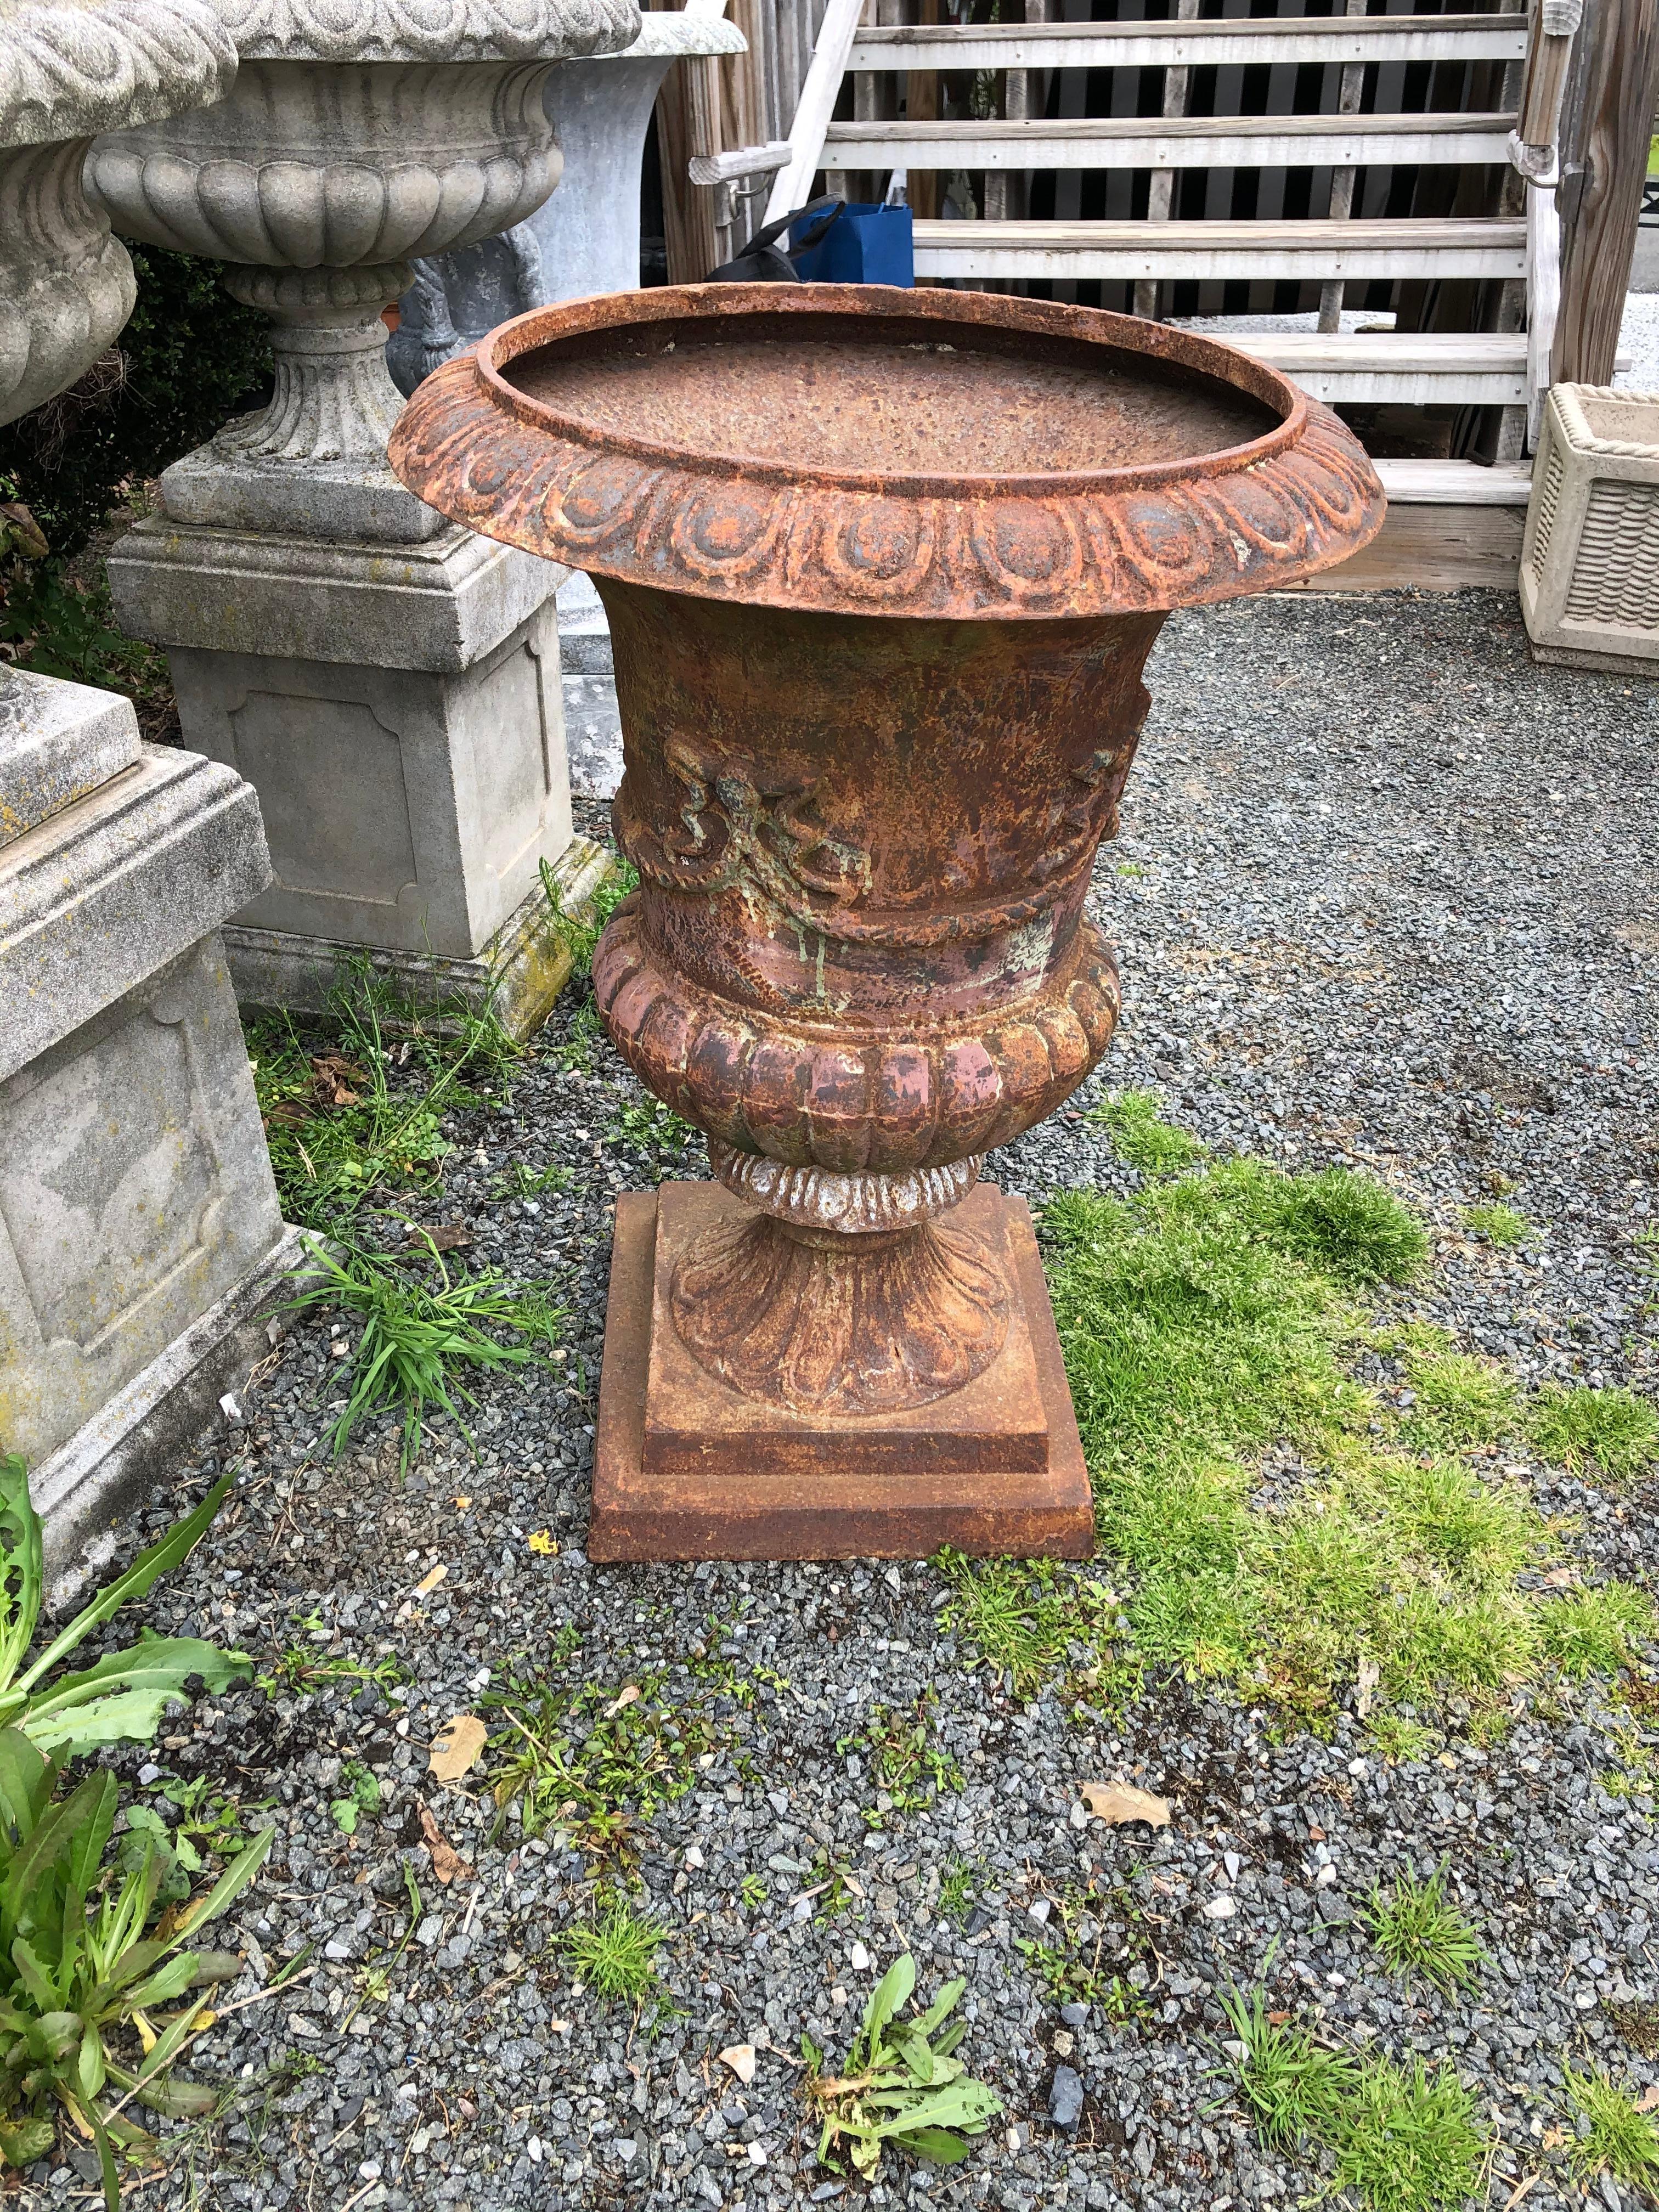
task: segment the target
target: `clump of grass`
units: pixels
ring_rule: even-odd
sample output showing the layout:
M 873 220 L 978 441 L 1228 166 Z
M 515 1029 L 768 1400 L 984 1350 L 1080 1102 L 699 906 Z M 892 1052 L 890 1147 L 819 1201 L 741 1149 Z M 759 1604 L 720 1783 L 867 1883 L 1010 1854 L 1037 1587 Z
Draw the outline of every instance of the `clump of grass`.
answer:
M 633 1908 L 625 1897 L 614 1893 L 592 1919 L 566 1931 L 560 1940 L 576 1979 L 601 1997 L 641 2006 L 659 1985 L 655 1966 L 656 1954 L 668 1938 L 668 1930 Z
M 1585 2179 L 1604 2172 L 1652 2200 L 1659 2200 L 1659 2128 L 1651 2114 L 1638 2111 L 1632 2098 L 1603 2070 L 1580 2072 L 1568 2065 L 1563 2067 L 1563 2082 L 1582 2125 L 1570 2154 L 1574 2172 Z
M 1519 1393 L 1514 1378 L 1496 1363 L 1442 1347 L 1407 1360 L 1407 1370 L 1419 1402 L 1407 1431 L 1431 1446 L 1462 1448 L 1493 1441 L 1514 1430 L 1520 1418 Z
M 1104 1583 L 1060 1569 L 1054 1561 L 969 1560 L 947 1548 L 934 1561 L 950 1584 L 950 1595 L 938 1613 L 942 1632 L 971 1638 L 984 1662 L 1007 1676 L 1015 1697 L 1030 1699 L 1058 1677 L 1070 1675 L 1079 1693 L 1099 1689 L 1102 1674 L 1114 1666 L 1114 1647 L 1127 1628 L 1119 1598 Z
M 1361 2057 L 1318 2046 L 1305 2026 L 1272 2019 L 1259 1990 L 1249 2001 L 1236 1989 L 1220 1999 L 1243 2055 L 1236 2061 L 1239 2093 L 1266 2146 L 1280 2151 L 1311 2147 L 1330 2154 L 1333 2187 L 1351 2190 L 1376 2212 L 1445 2212 L 1477 2193 L 1487 2150 L 1473 2097 L 1448 2069 L 1431 2076 L 1420 2056 L 1405 2067 L 1382 2055 Z
M 1088 1113 L 1087 1119 L 1103 1125 L 1110 1133 L 1115 1151 L 1124 1164 L 1154 1179 L 1180 1175 L 1204 1156 L 1206 1148 L 1194 1135 L 1162 1120 L 1157 1094 L 1141 1089 L 1112 1093 Z
M 1436 1730 L 1408 1717 L 1384 1711 L 1370 1716 L 1367 1723 L 1368 1737 L 1379 1755 L 1393 1763 L 1419 1762 L 1430 1755 L 1438 1740 Z
M 603 929 L 617 906 L 639 885 L 638 872 L 625 860 L 617 859 L 585 905 L 574 914 L 567 912 L 549 863 L 544 859 L 539 864 L 543 891 L 556 933 L 571 954 L 573 973 L 585 976 L 590 972 L 592 954 Z
M 1513 1248 L 1523 1243 L 1532 1226 L 1521 1211 L 1504 1202 L 1480 1203 L 1463 1209 L 1462 1222 L 1470 1232 L 1500 1248 Z
M 348 1400 L 330 1437 L 337 1458 L 360 1423 L 385 1410 L 401 1411 L 404 1419 L 401 1461 L 404 1472 L 418 1452 L 428 1419 L 436 1412 L 452 1418 L 471 1445 L 472 1439 L 456 1400 L 476 1404 L 476 1395 L 459 1378 L 465 1367 L 483 1370 L 547 1364 L 534 1341 L 503 1343 L 493 1330 L 551 1341 L 562 1315 L 541 1291 L 515 1291 L 494 1271 L 453 1279 L 436 1250 L 428 1247 L 439 1274 L 435 1286 L 356 1252 L 341 1262 L 319 1246 L 312 1246 L 294 1310 L 328 1308 L 355 1317 L 357 1326 Z
M 1541 1608 L 1538 1618 L 1542 1653 L 1568 1677 L 1582 1680 L 1593 1674 L 1610 1674 L 1634 1662 L 1636 1641 L 1650 1639 L 1654 1632 L 1653 1607 L 1644 1593 L 1632 1585 L 1610 1582 L 1554 1597 Z
M 1408 1865 L 1388 1893 L 1375 1884 L 1363 1917 L 1376 1946 L 1389 1969 L 1408 1981 L 1419 1972 L 1447 1995 L 1474 1984 L 1486 1954 L 1475 1931 L 1448 1891 L 1448 1863 L 1444 1860 L 1431 1876 L 1422 1881 Z
M 1616 1484 L 1643 1474 L 1659 1457 L 1659 1412 L 1648 1401 L 1622 1387 L 1597 1388 L 1547 1385 L 1536 1395 L 1530 1425 L 1532 1438 L 1539 1450 L 1577 1474 L 1593 1466 L 1603 1478 Z

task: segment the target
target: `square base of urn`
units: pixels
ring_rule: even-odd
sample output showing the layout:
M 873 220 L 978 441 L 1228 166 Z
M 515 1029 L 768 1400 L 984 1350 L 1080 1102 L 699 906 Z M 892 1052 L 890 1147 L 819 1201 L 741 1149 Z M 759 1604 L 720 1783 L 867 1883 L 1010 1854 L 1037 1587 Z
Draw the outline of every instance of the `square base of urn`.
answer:
M 1008 1337 L 997 1359 L 972 1382 L 920 1408 L 867 1418 L 799 1415 L 734 1389 L 703 1368 L 678 1339 L 668 1299 L 675 1264 L 690 1243 L 719 1220 L 750 1218 L 752 1210 L 718 1184 L 674 1184 L 618 1198 L 599 1401 L 589 1556 L 598 1561 L 927 1557 L 945 1545 L 971 1554 L 1085 1559 L 1092 1550 L 1094 1508 L 1029 1208 L 981 1183 L 949 1216 L 1004 1256 L 1012 1297 Z

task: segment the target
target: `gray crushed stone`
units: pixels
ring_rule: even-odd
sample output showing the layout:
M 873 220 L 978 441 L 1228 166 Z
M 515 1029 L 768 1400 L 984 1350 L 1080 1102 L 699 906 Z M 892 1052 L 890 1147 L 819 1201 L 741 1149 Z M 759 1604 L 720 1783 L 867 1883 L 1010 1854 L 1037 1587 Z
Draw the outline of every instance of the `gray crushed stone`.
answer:
M 1659 2001 L 1659 1869 L 1650 1800 L 1601 1788 L 1613 1754 L 1593 1702 L 1553 1720 L 1524 1709 L 1502 1742 L 1390 1767 L 1345 1712 L 1330 1741 L 1273 1740 L 1261 1716 L 1168 1682 L 1109 1720 L 1018 1703 L 938 1626 L 942 1579 L 930 1565 L 592 1569 L 582 1551 L 611 1208 L 617 1193 L 699 1161 L 636 1150 L 617 1128 L 637 1088 L 605 1044 L 587 1073 L 559 1065 L 565 1006 L 501 1102 L 455 1112 L 444 1190 L 410 1211 L 473 1230 L 472 1261 L 551 1283 L 572 1314 L 561 1367 L 479 1385 L 476 1459 L 445 1429 L 404 1484 L 385 1425 L 331 1465 L 322 1434 L 342 1388 L 325 1317 L 296 1325 L 244 1399 L 249 1426 L 209 1438 L 125 1541 L 156 1529 L 232 1458 L 246 1469 L 234 1503 L 192 1560 L 152 1594 L 150 1624 L 238 1640 L 267 1668 L 283 1646 L 399 1656 L 413 1679 L 394 1698 L 349 1680 L 307 1694 L 249 1688 L 183 1714 L 155 1751 L 119 1755 L 129 1779 L 208 1776 L 278 1832 L 267 1873 L 234 1914 L 246 1966 L 197 2063 L 239 2094 L 216 2126 L 179 2135 L 170 2171 L 134 2201 L 252 2212 L 845 2203 L 1133 2209 L 1289 2205 L 1318 2175 L 1257 2145 L 1230 2090 L 1218 1988 L 1257 1981 L 1334 2036 L 1454 2061 L 1495 2130 L 1494 2203 L 1533 2173 L 1532 2209 L 1583 2201 L 1565 2165 L 1561 2065 L 1589 2056 L 1638 2089 L 1659 2078 L 1626 2008 Z M 1435 1223 L 1439 1272 L 1422 1309 L 1531 1373 L 1650 1382 L 1655 1340 L 1640 1245 L 1659 1175 L 1653 1019 L 1656 690 L 1648 684 L 1529 667 L 1512 599 L 1474 594 L 1266 601 L 1174 618 L 1149 676 L 1156 702 L 1097 904 L 1122 948 L 1127 1012 L 1113 1054 L 1075 1103 L 997 1158 L 999 1176 L 1036 1200 L 1060 1185 L 1134 1186 L 1084 1109 L 1110 1085 L 1146 1085 L 1216 1150 L 1365 1167 L 1412 1198 Z M 710 1636 L 753 1692 L 713 1699 L 714 1757 L 635 1838 L 674 2017 L 655 2029 L 575 1990 L 556 1939 L 590 1910 L 591 1863 L 494 1819 L 479 1780 L 440 1790 L 424 1774 L 430 1737 L 515 1667 L 532 1669 L 571 1626 L 587 1678 L 616 1690 L 660 1663 L 675 1697 L 707 1707 L 687 1657 Z M 795 2062 L 803 2030 L 838 2058 L 875 1975 L 908 1943 L 924 1991 L 964 1974 L 969 2066 L 997 2087 L 1007 2114 L 961 2170 L 886 2168 L 873 2189 L 820 2172 Z M 1373 1881 L 1442 1856 L 1491 1955 L 1477 1990 L 1453 2000 L 1388 1976 L 1355 1917 Z M 932 1740 L 963 1777 L 924 1811 L 883 1811 L 854 1737 L 872 1709 L 927 1701 Z M 1103 1893 L 1083 1933 L 1137 1995 L 1128 2023 L 1047 1992 L 1021 1952 L 1091 1872 Z M 1597 1565 L 1653 1578 L 1652 1492 L 1620 1499 L 1538 1474 L 1540 1503 L 1579 1519 Z M 1082 1816 L 1079 1784 L 1116 1777 L 1169 1795 L 1171 1827 L 1109 1831 Z M 1459 1211 L 1504 1188 L 1542 1233 L 1513 1254 L 1466 1237 Z M 354 1759 L 380 1778 L 382 1803 L 346 1838 L 328 1811 Z M 32 2169 L 21 2202 L 89 2202 L 80 2154 Z M 572 1167 L 573 1188 L 529 1201 L 489 1195 L 509 1163 Z M 420 1837 L 422 1801 L 476 1876 L 441 1887 Z M 861 1892 L 831 1915 L 815 1868 L 849 1867 Z M 758 2056 L 746 2087 L 717 2054 L 747 2041 Z M 302 1970 L 274 2000 L 258 1993 L 302 1952 Z

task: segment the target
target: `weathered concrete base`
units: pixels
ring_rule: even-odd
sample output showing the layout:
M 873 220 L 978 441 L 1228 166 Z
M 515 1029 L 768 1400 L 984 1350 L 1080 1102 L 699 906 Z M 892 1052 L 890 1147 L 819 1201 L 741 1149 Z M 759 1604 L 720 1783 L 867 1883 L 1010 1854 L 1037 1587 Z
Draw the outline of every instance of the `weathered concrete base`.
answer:
M 400 1010 L 408 1009 L 425 1018 L 463 1007 L 479 1015 L 490 1010 L 511 1036 L 525 1038 L 542 1025 L 571 970 L 569 956 L 539 884 L 483 953 L 465 959 L 363 945 L 232 924 L 223 932 L 237 996 L 243 1006 L 323 1012 L 346 1004 L 374 1004 L 383 1024 L 396 1028 Z M 549 872 L 565 914 L 577 913 L 593 896 L 607 872 L 610 859 L 602 848 L 584 836 L 574 836 Z
M 1659 641 L 1650 656 L 1574 647 L 1560 642 L 1559 639 L 1544 644 L 1528 639 L 1528 655 L 1535 665 L 1558 665 L 1595 672 L 1639 677 L 1651 681 L 1659 678 Z
M 31 1498 L 44 1521 L 48 1573 L 60 1601 L 107 1561 L 112 1549 L 112 1530 L 140 1502 L 164 1493 L 168 1469 L 210 1424 L 225 1422 L 218 1401 L 242 1390 L 251 1372 L 269 1352 L 267 1316 L 295 1295 L 291 1277 L 304 1266 L 310 1243 L 304 1231 L 286 1225 L 279 1242 L 244 1273 L 225 1294 L 30 1474 Z
M 157 518 L 130 533 L 111 555 L 112 590 L 125 627 L 167 648 L 185 743 L 237 770 L 258 792 L 276 881 L 237 913 L 231 948 L 239 991 L 255 1003 L 318 1009 L 355 957 L 422 1006 L 457 996 L 481 1008 L 495 988 L 499 1011 L 515 1030 L 536 1025 L 562 980 L 562 956 L 545 927 L 542 866 L 579 876 L 586 855 L 574 854 L 555 594 L 568 571 L 453 526 L 420 547 L 333 544 L 191 527 Z

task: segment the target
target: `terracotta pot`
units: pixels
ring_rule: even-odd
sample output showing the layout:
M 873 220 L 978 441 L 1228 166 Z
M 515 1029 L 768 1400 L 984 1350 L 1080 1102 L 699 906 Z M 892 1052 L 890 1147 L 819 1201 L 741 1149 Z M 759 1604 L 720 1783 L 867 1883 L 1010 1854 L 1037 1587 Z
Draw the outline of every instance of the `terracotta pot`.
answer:
M 964 1201 L 985 1153 L 1053 1112 L 1104 1053 L 1119 1007 L 1115 962 L 1084 904 L 1097 844 L 1109 835 L 1148 701 L 1140 671 L 1167 611 L 1291 581 L 1346 556 L 1380 526 L 1382 489 L 1352 434 L 1274 372 L 1230 349 L 1152 323 L 1004 295 L 761 285 L 672 289 L 577 301 L 521 318 L 423 385 L 392 441 L 392 465 L 422 499 L 477 529 L 592 571 L 611 620 L 627 756 L 615 833 L 642 880 L 609 923 L 594 960 L 594 990 L 611 1036 L 647 1088 L 708 1133 L 714 1174 L 745 1203 L 656 1231 L 651 1372 L 690 1356 L 680 1387 L 744 1400 L 743 1435 L 781 1466 L 875 1464 L 884 1422 L 915 1440 L 922 1407 L 939 1462 L 963 1460 L 971 1392 L 1042 1359 L 1053 1334 L 1022 1214 Z M 1066 1536 L 1040 1548 L 1087 1547 L 1086 1492 Z M 732 1409 L 709 1396 L 698 1407 L 712 1433 Z

